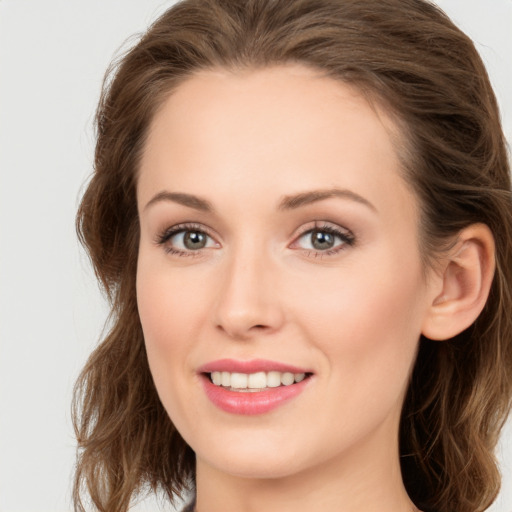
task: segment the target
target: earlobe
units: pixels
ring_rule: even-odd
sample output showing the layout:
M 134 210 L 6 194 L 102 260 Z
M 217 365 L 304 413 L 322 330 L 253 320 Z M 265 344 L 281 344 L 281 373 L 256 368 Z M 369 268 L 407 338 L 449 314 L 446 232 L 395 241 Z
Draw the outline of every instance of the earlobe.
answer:
M 443 261 L 442 269 L 435 280 L 434 297 L 430 305 L 423 325 L 422 334 L 431 340 L 445 340 L 455 336 L 470 326 L 477 318 L 483 309 L 488 297 L 495 270 L 495 245 L 493 236 L 489 228 L 483 224 L 474 224 L 462 230 L 458 235 L 455 243 Z

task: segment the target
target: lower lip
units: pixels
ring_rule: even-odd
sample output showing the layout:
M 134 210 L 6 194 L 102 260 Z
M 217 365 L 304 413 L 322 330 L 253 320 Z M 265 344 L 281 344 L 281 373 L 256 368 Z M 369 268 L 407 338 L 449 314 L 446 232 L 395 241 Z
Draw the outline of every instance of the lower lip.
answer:
M 204 375 L 202 379 L 204 389 L 207 396 L 213 404 L 225 412 L 242 415 L 254 415 L 263 414 L 273 410 L 298 396 L 305 388 L 308 384 L 311 378 L 309 377 L 298 383 L 287 386 L 281 386 L 257 392 L 241 392 L 231 391 L 225 388 L 213 384 L 208 377 Z

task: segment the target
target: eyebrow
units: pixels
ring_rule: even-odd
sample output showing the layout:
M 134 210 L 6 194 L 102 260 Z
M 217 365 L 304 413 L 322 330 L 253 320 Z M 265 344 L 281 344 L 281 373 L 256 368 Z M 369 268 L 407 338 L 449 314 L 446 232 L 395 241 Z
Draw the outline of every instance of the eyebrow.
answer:
M 284 197 L 279 205 L 279 210 L 287 210 L 294 209 L 313 203 L 335 197 L 350 200 L 364 205 L 376 213 L 377 211 L 376 207 L 366 199 L 358 194 L 350 190 L 333 188 L 334 189 L 315 190 Z
M 364 205 L 373 211 L 377 212 L 375 206 L 365 198 L 350 190 L 333 188 L 334 189 L 315 190 L 286 196 L 279 202 L 278 210 L 293 210 L 309 204 L 336 197 L 339 198 L 351 200 Z M 214 212 L 214 209 L 211 203 L 205 199 L 191 194 L 176 192 L 162 191 L 158 193 L 145 205 L 144 210 L 156 203 L 168 201 L 177 203 L 190 208 L 209 213 Z
M 210 202 L 204 199 L 191 194 L 165 191 L 162 191 L 158 193 L 145 205 L 144 210 L 153 205 L 159 202 L 165 201 L 169 201 L 177 203 L 190 208 L 205 212 L 213 212 L 214 210 Z

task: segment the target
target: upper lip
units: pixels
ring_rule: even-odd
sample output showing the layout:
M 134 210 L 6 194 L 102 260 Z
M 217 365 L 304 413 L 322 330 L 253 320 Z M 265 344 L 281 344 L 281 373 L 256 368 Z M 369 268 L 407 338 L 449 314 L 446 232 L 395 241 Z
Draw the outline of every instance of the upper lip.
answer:
M 260 359 L 254 359 L 245 361 L 232 359 L 220 359 L 215 361 L 209 362 L 199 367 L 198 372 L 201 373 L 211 373 L 215 371 L 224 371 L 232 373 L 244 373 L 249 374 L 251 373 L 276 371 L 284 373 L 284 372 L 297 373 L 311 373 L 309 370 L 285 363 L 270 360 Z

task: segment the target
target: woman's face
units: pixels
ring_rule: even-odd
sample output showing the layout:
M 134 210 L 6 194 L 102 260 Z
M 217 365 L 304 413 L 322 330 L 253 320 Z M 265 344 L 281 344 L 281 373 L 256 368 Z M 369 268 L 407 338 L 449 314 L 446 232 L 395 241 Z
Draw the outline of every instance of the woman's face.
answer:
M 280 477 L 328 465 L 338 471 L 371 460 L 373 465 L 396 459 L 399 417 L 422 326 L 433 297 L 422 268 L 418 244 L 418 203 L 400 175 L 398 157 L 392 142 L 394 127 L 383 111 L 369 105 L 354 89 L 299 65 L 233 73 L 221 70 L 200 72 L 178 87 L 154 117 L 141 163 L 138 192 L 141 233 L 137 280 L 138 303 L 150 367 L 159 396 L 171 419 L 196 454 L 198 467 L 249 477 Z

